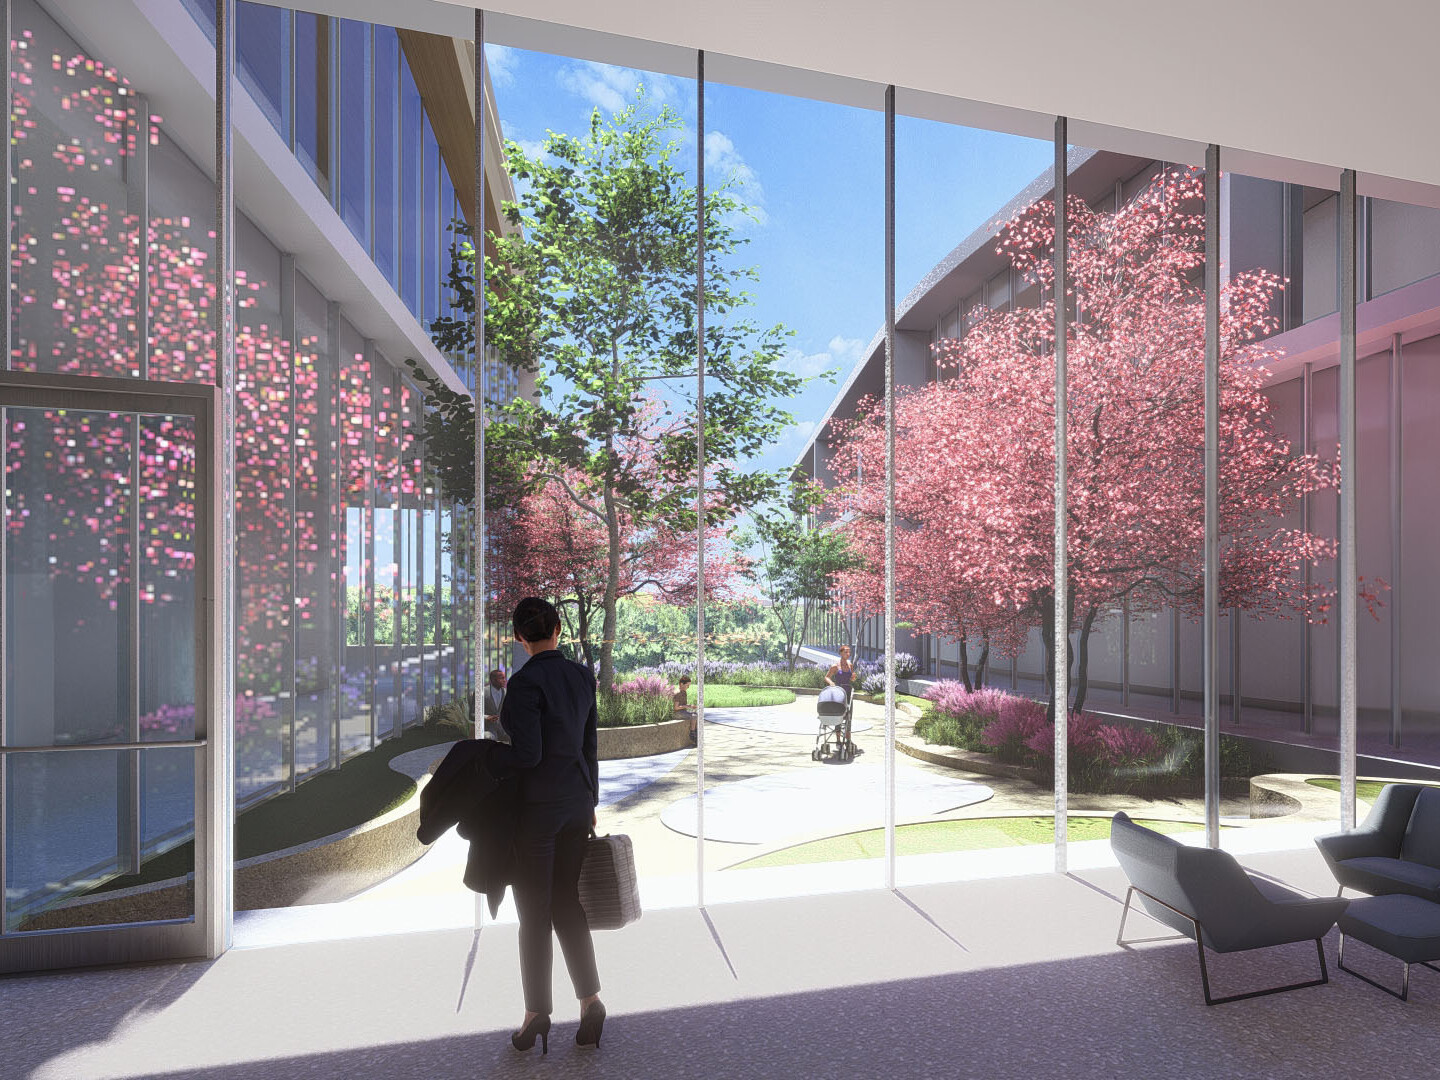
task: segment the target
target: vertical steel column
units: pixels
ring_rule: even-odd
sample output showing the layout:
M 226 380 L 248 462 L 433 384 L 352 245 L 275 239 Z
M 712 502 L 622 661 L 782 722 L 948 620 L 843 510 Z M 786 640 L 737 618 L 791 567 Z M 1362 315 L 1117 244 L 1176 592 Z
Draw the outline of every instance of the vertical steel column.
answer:
M 1171 707 L 1172 713 L 1179 715 L 1181 708 L 1181 660 L 1180 643 L 1181 621 L 1178 605 L 1171 604 Z
M 127 111 L 123 162 L 127 195 L 127 214 L 135 229 L 135 321 L 133 329 L 133 377 L 148 379 L 149 257 L 148 230 L 148 157 L 150 117 L 146 96 L 128 93 L 133 100 Z M 140 742 L 141 688 L 140 621 L 142 572 L 140 470 L 142 427 L 140 415 L 134 415 L 130 422 L 131 459 L 129 473 L 129 504 L 126 508 L 128 523 L 125 542 L 128 549 L 129 578 L 123 599 L 125 646 L 124 652 L 127 742 Z M 120 870 L 134 875 L 140 871 L 142 840 L 142 762 L 139 750 L 117 754 L 117 853 Z
M 1122 707 L 1129 707 L 1131 700 L 1131 626 L 1130 599 L 1127 593 L 1122 602 L 1123 631 L 1122 636 L 1122 670 L 1121 674 L 1122 692 Z
M 1238 607 L 1233 607 L 1229 610 L 1230 694 L 1230 721 L 1233 727 L 1241 724 L 1241 667 L 1242 653 L 1240 611 Z
M 364 640 L 362 644 L 367 661 L 367 671 L 369 730 L 369 749 L 374 749 L 378 742 L 378 721 L 377 680 L 375 676 L 376 647 L 375 636 L 376 515 L 378 484 L 376 428 L 379 396 L 376 392 L 376 350 L 373 340 L 363 339 L 362 347 L 368 405 L 365 434 L 365 456 L 362 532 L 362 557 L 364 608 Z
M 392 521 L 392 556 L 393 560 L 391 614 L 392 631 L 391 654 L 391 692 L 394 703 L 392 714 L 392 735 L 397 737 L 403 732 L 405 715 L 403 610 L 401 586 L 406 547 L 403 540 L 403 498 L 402 485 L 399 479 L 406 467 L 401 455 L 403 443 L 401 406 L 403 386 L 401 374 L 391 367 L 393 446 L 396 457 L 390 496 Z
M 895 888 L 895 803 L 896 799 L 895 758 L 896 721 L 895 648 L 896 622 L 895 585 L 895 451 L 896 429 L 895 386 L 896 313 L 895 302 L 895 205 L 896 187 L 895 164 L 895 86 L 888 85 L 885 92 L 885 312 L 886 322 L 884 390 L 885 395 L 884 614 L 885 725 L 884 778 L 885 883 L 887 888 Z
M 1067 365 L 1068 305 L 1068 150 L 1067 117 L 1056 118 L 1054 141 L 1054 173 L 1055 233 L 1053 252 L 1055 327 L 1054 359 L 1055 363 L 1054 596 L 1052 615 L 1052 636 L 1054 660 L 1053 710 L 1054 714 L 1054 848 L 1055 872 L 1066 873 L 1068 862 L 1068 672 L 1069 667 L 1068 630 L 1068 461 L 1068 380 Z
M 149 180 L 149 157 L 151 117 L 147 96 L 130 93 L 135 100 L 133 110 L 127 110 L 128 116 L 133 116 L 136 129 L 133 133 L 133 141 L 126 148 L 127 211 L 134 221 L 137 232 L 136 245 L 135 363 L 134 376 L 147 380 L 150 376 L 148 363 L 150 303 L 148 212 Z
M 1207 845 L 1219 847 L 1219 663 L 1218 614 L 1219 582 L 1219 411 L 1220 175 L 1219 146 L 1207 146 L 1204 183 L 1205 207 L 1205 270 L 1204 442 L 1203 645 L 1204 799 Z
M 1356 173 L 1348 168 L 1342 172 L 1339 199 L 1340 258 L 1339 427 L 1341 486 L 1339 494 L 1339 563 L 1338 570 L 1340 650 L 1339 740 L 1341 784 L 1341 826 L 1347 830 L 1354 827 L 1357 726 L 1357 605 L 1358 600 L 1356 502 L 1358 478 L 1356 443 L 1356 318 L 1357 296 Z
M 10 371 L 12 340 L 12 263 L 11 259 L 13 223 L 12 191 L 15 174 L 15 158 L 12 139 L 11 72 L 13 29 L 10 0 L 0 0 L 0 32 L 6 44 L 3 62 L 6 99 L 3 115 L 3 146 L 6 157 L 6 176 L 0 196 L 0 212 L 4 219 L 4 258 L 0 258 L 0 302 L 5 313 L 0 338 L 3 354 L 0 358 L 0 370 Z M 8 521 L 0 520 L 0 746 L 8 740 L 6 680 L 3 676 L 8 664 L 9 601 L 8 562 Z M 7 443 L 9 430 L 8 410 L 0 408 L 0 517 L 8 517 L 9 507 Z M 8 858 L 5 828 L 0 827 L 0 937 L 6 933 L 7 912 L 6 891 Z M 8 755 L 0 755 L 0 813 L 8 806 Z
M 704 858 L 705 730 L 704 692 L 705 686 L 705 491 L 706 487 L 705 432 L 705 259 L 706 255 L 705 120 L 705 55 L 703 50 L 696 50 L 697 106 L 696 195 L 697 208 L 696 231 L 697 254 L 696 263 L 696 392 L 697 512 L 696 695 L 697 767 L 696 784 L 697 904 L 703 908 L 705 899 L 705 862 Z
M 424 478 L 427 474 L 424 441 L 419 442 L 421 490 L 416 493 L 415 529 L 416 535 L 414 558 L 416 578 L 416 611 L 414 629 L 417 647 L 417 693 L 420 719 L 423 723 L 429 703 L 426 679 L 425 558 L 425 530 L 429 512 Z
M 1402 686 L 1401 618 L 1403 559 L 1402 513 L 1403 509 L 1403 406 L 1402 399 L 1403 377 L 1403 359 L 1401 334 L 1392 335 L 1389 380 L 1390 550 L 1390 744 L 1395 747 L 1401 746 L 1403 717 L 1401 696 Z
M 214 177 L 216 221 L 216 375 L 220 393 L 220 520 L 218 529 L 220 610 L 220 714 L 207 727 L 211 760 L 219 753 L 218 769 L 207 770 L 219 778 L 210 799 L 212 855 L 208 887 L 213 889 L 215 918 L 210 927 L 212 950 L 216 955 L 230 945 L 233 909 L 233 876 L 234 758 L 233 747 L 236 633 L 235 524 L 235 376 L 233 126 L 232 122 L 235 14 L 236 0 L 217 0 L 215 51 L 215 168 Z M 197 883 L 202 869 L 196 866 Z
M 485 308 L 486 271 L 485 252 L 485 161 L 486 111 L 484 99 L 486 62 L 485 57 L 485 12 L 477 8 L 474 14 L 475 69 L 475 113 L 474 117 L 472 239 L 475 251 L 474 288 L 474 384 L 475 388 L 474 523 L 472 538 L 473 575 L 471 600 L 472 622 L 470 642 L 476 687 L 475 719 L 477 734 L 484 728 L 480 689 L 486 621 L 486 442 L 486 415 L 488 407 L 488 365 L 486 361 Z
M 434 581 L 436 614 L 434 635 L 435 679 L 434 685 L 437 705 L 443 703 L 445 666 L 442 654 L 445 619 L 445 610 L 442 606 L 443 562 L 443 553 L 445 538 L 443 531 L 443 504 L 441 495 L 437 492 L 432 500 L 432 510 L 434 517 L 435 545 L 434 558 Z M 453 617 L 450 622 L 453 636 Z
M 329 519 L 330 589 L 328 598 L 331 608 L 332 638 L 327 644 L 331 651 L 331 704 L 328 719 L 332 727 L 330 742 L 330 768 L 338 768 L 342 759 L 341 739 L 343 726 L 345 664 L 344 660 L 347 636 L 348 590 L 346 579 L 346 548 L 348 540 L 344 438 L 343 382 L 339 341 L 341 310 L 338 302 L 328 301 L 326 318 L 326 355 L 323 359 L 330 373 L 329 384 L 330 391 L 323 405 L 330 419 L 326 468 L 329 478 L 326 513 Z
M 1313 731 L 1314 713 L 1312 660 L 1313 648 L 1313 625 L 1307 617 L 1302 623 L 1302 645 L 1301 668 L 1302 692 L 1302 731 L 1308 735 Z M 1303 454 L 1313 454 L 1313 363 L 1307 362 L 1302 367 L 1302 404 L 1301 417 Z M 1301 530 L 1308 534 L 1312 528 L 1312 496 L 1306 493 L 1301 499 Z M 1303 585 L 1308 596 L 1313 582 L 1313 565 L 1306 559 L 1303 568 Z
M 281 336 L 288 352 L 289 365 L 287 442 L 288 468 L 287 516 L 290 529 L 289 561 L 290 583 L 286 619 L 290 637 L 289 666 L 285 677 L 289 700 L 288 757 L 289 776 L 288 786 L 293 792 L 298 784 L 297 717 L 299 698 L 297 683 L 297 659 L 299 636 L 298 613 L 298 507 L 297 484 L 298 470 L 296 397 L 297 391 L 296 366 L 298 351 L 296 301 L 297 281 L 295 255 L 283 252 L 280 265 L 279 290 Z

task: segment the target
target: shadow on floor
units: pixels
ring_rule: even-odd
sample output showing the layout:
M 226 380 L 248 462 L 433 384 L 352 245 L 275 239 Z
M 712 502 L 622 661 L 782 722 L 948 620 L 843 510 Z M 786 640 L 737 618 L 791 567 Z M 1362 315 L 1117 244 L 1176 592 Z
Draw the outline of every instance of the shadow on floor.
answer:
M 1120 1077 L 1173 1078 L 1379 1074 L 1397 1076 L 1431 1075 L 1440 1040 L 1440 975 L 1419 971 L 1411 1004 L 1400 1004 L 1342 974 L 1334 975 L 1334 937 L 1327 943 L 1333 982 L 1318 988 L 1211 1008 L 1202 1005 L 1192 945 L 1179 943 L 1105 955 L 632 1014 L 613 1012 L 598 1053 L 573 1046 L 573 1023 L 555 1026 L 549 1056 L 515 1053 L 503 1031 L 248 1061 L 200 1070 L 144 1074 L 164 1077 L 203 1076 L 220 1080 L 302 1077 L 506 1077 L 576 1075 L 591 1077 L 898 1077 Z M 1267 952 L 1214 958 L 1212 974 L 1221 993 L 1308 976 L 1314 957 L 1308 943 Z M 1386 959 L 1371 955 L 1365 968 L 1393 976 Z

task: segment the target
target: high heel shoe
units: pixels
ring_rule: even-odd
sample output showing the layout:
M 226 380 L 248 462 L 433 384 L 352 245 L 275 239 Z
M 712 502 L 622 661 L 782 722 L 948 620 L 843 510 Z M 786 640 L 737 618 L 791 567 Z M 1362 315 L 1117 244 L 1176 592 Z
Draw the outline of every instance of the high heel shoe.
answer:
M 585 1009 L 575 1036 L 576 1044 L 582 1046 L 593 1046 L 598 1049 L 606 1013 L 603 1003 L 599 1001 L 595 1001 Z
M 551 1027 L 551 1020 L 549 1015 L 541 1014 L 536 1016 L 521 1029 L 512 1033 L 511 1039 L 513 1047 L 520 1051 L 527 1051 L 533 1048 L 537 1035 L 541 1038 L 542 1046 L 542 1055 L 548 1054 L 548 1037 Z

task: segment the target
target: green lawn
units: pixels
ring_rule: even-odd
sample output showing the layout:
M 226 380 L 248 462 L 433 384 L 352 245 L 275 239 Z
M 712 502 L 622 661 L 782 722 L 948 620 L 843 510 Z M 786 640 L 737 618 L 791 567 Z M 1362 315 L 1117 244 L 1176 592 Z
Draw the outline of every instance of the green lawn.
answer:
M 412 779 L 388 767 L 392 757 L 424 747 L 452 741 L 459 736 L 451 728 L 439 731 L 414 728 L 368 752 L 349 759 L 337 769 L 324 772 L 299 785 L 296 790 L 267 800 L 238 813 L 235 825 L 235 859 L 241 860 L 311 841 L 370 821 L 405 803 L 417 789 Z M 187 842 L 144 861 L 139 874 L 113 878 L 95 891 L 108 891 L 159 881 L 189 873 L 193 868 L 193 844 Z
M 781 688 L 758 688 L 732 684 L 716 684 L 707 682 L 705 689 L 706 707 L 726 708 L 790 704 L 797 699 L 793 691 Z M 688 691 L 688 701 L 691 706 L 696 705 L 696 688 L 692 685 Z
M 896 850 L 898 855 L 917 855 L 1052 843 L 1054 833 L 1053 816 L 1005 817 L 952 820 L 903 825 L 896 828 Z M 728 869 L 771 867 L 884 857 L 884 829 L 874 829 L 834 836 L 777 850 L 733 866 Z M 1068 838 L 1075 841 L 1109 838 L 1110 817 L 1068 817 Z M 1194 832 L 1204 827 L 1198 824 L 1137 819 L 1137 823 L 1163 833 Z
M 1356 780 L 1356 798 L 1369 802 L 1374 802 L 1385 785 L 1382 781 Z M 1339 793 L 1340 789 L 1340 782 L 1338 778 L 1313 778 L 1306 780 L 1309 784 Z M 1408 781 L 1415 783 L 1423 783 L 1420 781 Z M 1425 785 L 1429 786 L 1440 786 L 1440 785 Z

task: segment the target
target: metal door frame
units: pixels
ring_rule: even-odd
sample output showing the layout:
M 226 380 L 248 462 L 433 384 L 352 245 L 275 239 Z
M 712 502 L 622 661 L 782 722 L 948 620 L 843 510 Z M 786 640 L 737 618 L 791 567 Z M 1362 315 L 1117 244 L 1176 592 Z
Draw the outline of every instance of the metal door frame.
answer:
M 194 912 L 192 918 L 46 931 L 6 932 L 0 918 L 0 974 L 6 973 L 151 960 L 217 957 L 227 945 L 231 911 L 231 738 L 223 719 L 221 694 L 226 658 L 223 650 L 221 572 L 225 559 L 220 545 L 222 440 L 217 424 L 220 391 L 210 385 L 11 371 L 0 371 L 0 409 L 8 407 L 190 416 L 196 429 L 195 576 L 195 738 L 188 740 L 67 745 L 58 748 L 4 746 L 4 686 L 0 677 L 0 763 L 12 753 L 193 747 L 195 758 Z M 3 638 L 6 597 L 4 586 L 5 529 L 0 529 L 0 642 Z M 0 827 L 0 889 L 5 869 L 5 830 Z M 0 787 L 3 791 L 4 770 L 0 768 Z

